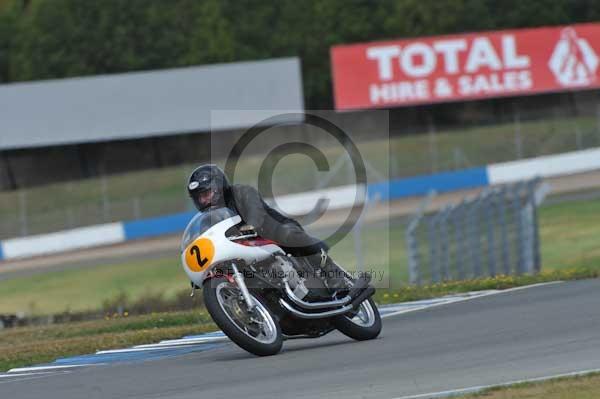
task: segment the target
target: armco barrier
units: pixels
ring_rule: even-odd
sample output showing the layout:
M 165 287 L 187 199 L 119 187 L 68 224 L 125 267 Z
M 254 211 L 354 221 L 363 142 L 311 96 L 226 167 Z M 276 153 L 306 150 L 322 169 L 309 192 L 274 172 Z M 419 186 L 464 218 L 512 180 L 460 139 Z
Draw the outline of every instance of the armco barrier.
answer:
M 125 237 L 122 223 L 111 223 L 101 225 L 79 228 L 47 234 L 16 238 L 2 241 L 0 245 L 2 249 L 4 259 L 9 259 L 34 256 L 96 246 L 119 243 L 125 241 Z
M 544 178 L 548 177 L 587 172 L 600 169 L 600 148 L 592 149 L 546 156 L 504 163 L 490 165 L 487 167 L 490 185 L 509 183 L 540 177 Z
M 352 206 L 356 195 L 357 188 L 360 194 L 360 187 L 353 185 L 348 185 L 324 190 L 320 190 L 304 193 L 292 194 L 280 197 L 276 204 L 290 214 L 302 214 L 308 212 L 313 208 L 315 203 L 319 198 L 324 197 L 328 199 L 328 209 L 340 209 Z M 177 233 L 183 231 L 187 224 L 195 214 L 195 212 L 184 212 L 177 214 L 135 221 L 123 222 L 125 234 L 125 240 L 130 240 L 153 237 L 164 235 Z
M 364 185 L 346 185 L 337 187 L 281 196 L 277 198 L 276 204 L 278 208 L 283 210 L 286 214 L 293 215 L 306 214 L 312 210 L 319 199 L 322 198 L 327 198 L 327 209 L 331 210 L 336 209 L 343 209 L 352 207 L 355 202 L 364 203 L 363 193 L 364 189 Z M 267 201 L 271 206 L 275 205 L 273 199 L 267 199 Z
M 437 173 L 437 174 L 418 176 L 409 178 L 393 180 L 388 182 L 377 183 L 369 185 L 369 199 L 378 198 L 383 201 L 387 201 L 400 198 L 425 195 L 432 190 L 440 193 L 472 188 L 483 187 L 489 185 L 486 167 L 481 167 L 457 171 Z
M 130 240 L 153 237 L 163 235 L 172 234 L 183 231 L 188 223 L 195 214 L 195 212 L 185 212 L 166 216 L 127 222 L 123 222 L 125 240 Z
M 372 184 L 368 186 L 368 198 L 386 201 L 407 197 L 427 195 L 432 189 L 439 193 L 513 182 L 538 176 L 547 177 L 586 172 L 600 168 L 600 149 L 587 150 L 491 165 L 484 167 L 432 174 Z M 0 260 L 32 256 L 108 244 L 181 232 L 195 212 L 182 213 L 149 219 L 82 228 L 36 236 L 11 239 L 0 242 Z M 351 206 L 355 199 L 357 186 L 343 186 L 330 189 L 289 195 L 278 198 L 277 204 L 290 214 L 300 214 L 311 208 L 317 199 L 323 195 L 329 199 L 328 208 L 333 209 Z

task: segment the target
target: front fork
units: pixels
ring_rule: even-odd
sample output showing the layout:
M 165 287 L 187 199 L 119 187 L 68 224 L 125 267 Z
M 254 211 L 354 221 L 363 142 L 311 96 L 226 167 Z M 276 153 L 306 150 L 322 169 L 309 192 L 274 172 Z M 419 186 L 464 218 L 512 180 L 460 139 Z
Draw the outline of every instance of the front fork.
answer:
M 244 277 L 239 271 L 236 265 L 232 261 L 231 266 L 233 270 L 233 278 L 240 290 L 248 308 L 248 311 L 252 311 L 254 309 L 255 305 L 254 301 L 245 283 Z
M 240 289 L 244 300 L 248 308 L 248 312 L 254 310 L 255 304 L 253 300 L 245 283 L 243 276 L 239 271 L 235 263 L 230 263 L 233 270 L 233 280 L 237 285 Z M 195 291 L 198 287 L 191 281 L 191 290 L 190 297 L 194 297 Z

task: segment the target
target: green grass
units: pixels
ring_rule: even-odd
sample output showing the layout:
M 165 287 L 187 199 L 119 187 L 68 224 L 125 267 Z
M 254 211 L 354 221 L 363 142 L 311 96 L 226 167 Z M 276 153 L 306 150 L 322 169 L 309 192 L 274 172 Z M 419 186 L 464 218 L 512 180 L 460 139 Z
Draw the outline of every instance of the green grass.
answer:
M 179 257 L 175 253 L 171 256 L 149 260 L 111 264 L 100 264 L 96 267 L 56 272 L 41 273 L 30 277 L 18 277 L 0 283 L 0 313 L 10 313 L 23 312 L 29 315 L 36 315 L 62 312 L 66 310 L 73 312 L 99 309 L 103 303 L 123 294 L 131 301 L 159 294 L 166 298 L 174 298 L 180 291 L 189 288 L 189 281 L 180 263 Z M 391 262 L 395 267 L 389 268 L 387 230 L 379 228 L 367 228 L 364 233 L 365 241 L 365 258 L 371 262 L 369 268 L 384 272 L 385 281 L 378 286 L 385 287 L 407 281 L 407 274 L 404 245 L 390 245 Z M 333 248 L 332 254 L 336 260 L 352 269 L 355 268 L 353 237 L 349 236 Z M 401 242 L 403 231 L 400 225 L 389 231 L 389 237 L 396 242 Z M 390 268 L 392 281 L 388 283 Z
M 0 282 L 0 313 L 48 314 L 65 311 L 80 311 L 100 309 L 104 302 L 124 294 L 132 301 L 140 298 L 161 294 L 166 298 L 174 298 L 180 291 L 188 288 L 188 281 L 177 256 L 174 252 L 172 256 L 145 261 L 110 264 L 100 264 L 96 267 L 67 271 L 43 273 L 28 277 L 20 277 Z M 565 203 L 542 207 L 540 213 L 543 270 L 551 271 L 577 267 L 600 267 L 600 248 L 597 244 L 600 240 L 600 200 Z M 364 230 L 364 255 L 367 262 L 367 268 L 385 272 L 386 280 L 380 286 L 396 288 L 406 285 L 408 277 L 404 238 L 404 225 L 391 225 L 390 230 L 379 227 L 369 227 Z M 352 235 L 332 248 L 332 256 L 342 265 L 354 270 L 356 262 Z
M 542 207 L 540 211 L 540 237 L 542 245 L 542 260 L 545 269 L 556 269 L 597 264 L 600 259 L 600 213 L 600 199 L 591 201 L 569 202 Z
M 535 275 L 528 275 L 510 276 L 502 275 L 491 277 L 460 281 L 452 281 L 423 286 L 407 285 L 398 288 L 394 288 L 386 290 L 378 290 L 375 295 L 375 298 L 378 303 L 393 303 L 420 300 L 473 291 L 490 290 L 499 290 L 541 283 L 587 279 L 600 277 L 600 263 L 593 266 L 585 267 L 582 266 L 571 268 L 551 270 L 547 270 Z
M 184 183 L 195 164 L 109 176 L 104 179 L 94 179 L 50 185 L 24 190 L 21 198 L 17 192 L 0 192 L 0 239 L 19 235 L 21 230 L 20 214 L 21 202 L 25 204 L 28 217 L 28 234 L 41 233 L 79 226 L 167 214 L 186 210 L 190 206 L 185 194 Z M 434 144 L 437 162 L 433 162 L 430 137 L 425 134 L 396 137 L 390 140 L 371 137 L 370 141 L 361 141 L 357 144 L 364 158 L 383 175 L 393 178 L 433 172 L 432 164 L 436 164 L 437 171 L 469 167 L 516 159 L 513 123 L 437 132 Z M 580 117 L 525 122 L 521 124 L 523 158 L 574 150 L 578 149 L 574 131 L 580 130 L 582 147 L 600 146 L 600 135 L 595 118 Z M 315 172 L 313 163 L 304 156 L 291 156 L 283 159 L 276 168 L 275 181 L 276 193 L 298 192 L 315 188 Z M 253 183 L 263 160 L 262 156 L 242 157 L 236 177 L 237 182 Z M 331 162 L 341 153 L 339 148 L 327 149 L 327 145 L 319 145 L 320 149 L 326 152 Z M 345 174 L 341 173 L 330 183 L 334 185 L 348 183 Z M 103 198 L 107 199 L 109 206 L 104 208 Z M 381 155 L 389 153 L 390 158 Z M 62 204 L 58 209 L 54 204 Z
M 205 310 L 183 312 L 163 313 L 132 317 L 107 318 L 103 320 L 99 320 L 42 326 L 19 327 L 5 330 L 0 332 L 0 372 L 12 368 L 48 362 L 60 357 L 92 353 L 99 350 L 119 348 L 174 338 L 216 330 L 216 326 L 212 322 Z
M 559 378 L 541 382 L 528 383 L 524 383 L 506 387 L 493 388 L 480 393 L 464 396 L 465 399 L 476 399 L 480 398 L 491 399 L 570 399 L 574 398 L 581 399 L 595 399 L 599 397 L 600 387 L 600 374 L 592 374 L 583 376 Z
M 172 257 L 126 263 L 100 265 L 96 267 L 39 274 L 30 277 L 16 278 L 0 283 L 0 313 L 24 312 L 28 314 L 44 314 L 61 312 L 66 310 L 75 311 L 95 310 L 100 308 L 103 302 L 123 294 L 133 299 L 161 292 L 165 297 L 174 297 L 179 290 L 189 286 L 188 279 L 180 265 L 178 256 L 174 253 Z

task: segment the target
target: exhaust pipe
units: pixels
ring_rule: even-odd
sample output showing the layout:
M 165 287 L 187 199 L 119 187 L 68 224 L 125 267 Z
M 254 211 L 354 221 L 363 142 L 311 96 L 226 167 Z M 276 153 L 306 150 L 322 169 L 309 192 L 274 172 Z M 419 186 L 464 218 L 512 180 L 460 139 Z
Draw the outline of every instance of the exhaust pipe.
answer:
M 345 298 L 330 301 L 316 302 L 307 302 L 296 296 L 286 280 L 284 283 L 284 289 L 289 299 L 296 305 L 302 308 L 311 310 L 337 307 L 344 306 L 350 303 L 354 303 L 355 298 L 362 297 L 365 291 L 369 287 L 370 279 L 369 277 L 364 277 L 358 279 L 353 287 L 350 288 L 349 294 L 344 297 Z M 374 293 L 374 288 L 373 291 L 367 297 Z
M 306 319 L 318 319 L 331 317 L 345 314 L 359 307 L 361 303 L 370 297 L 375 293 L 375 288 L 371 287 L 367 287 L 364 291 L 351 301 L 351 303 L 342 307 L 342 308 L 314 313 L 307 313 L 296 309 L 282 298 L 278 299 L 281 306 L 296 317 Z
M 341 308 L 333 310 L 315 313 L 306 313 L 301 311 L 294 308 L 288 303 L 283 299 L 279 299 L 280 305 L 292 314 L 297 317 L 305 319 L 318 319 L 331 317 L 344 314 L 352 310 L 353 309 L 352 305 L 347 305 Z
M 284 287 L 286 294 L 291 301 L 296 305 L 305 309 L 315 309 L 332 308 L 342 306 L 349 304 L 352 298 L 350 295 L 338 300 L 327 301 L 323 302 L 307 302 L 303 300 L 296 296 L 286 280 L 284 283 Z

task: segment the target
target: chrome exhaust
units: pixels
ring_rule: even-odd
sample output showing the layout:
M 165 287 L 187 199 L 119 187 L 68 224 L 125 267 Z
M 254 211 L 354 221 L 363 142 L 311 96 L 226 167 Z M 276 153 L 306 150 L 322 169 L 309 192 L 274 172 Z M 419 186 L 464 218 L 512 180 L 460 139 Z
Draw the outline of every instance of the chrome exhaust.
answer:
M 341 308 L 333 310 L 315 313 L 306 313 L 298 310 L 294 308 L 288 303 L 283 299 L 279 299 L 280 305 L 295 316 L 306 319 L 315 319 L 326 318 L 344 314 L 352 310 L 354 306 L 350 305 L 347 305 Z
M 307 309 L 318 309 L 338 307 L 343 306 L 349 304 L 352 299 L 352 297 L 348 295 L 341 299 L 329 301 L 321 302 L 308 302 L 303 300 L 296 296 L 286 280 L 284 282 L 284 286 L 286 294 L 291 301 L 298 306 Z

